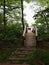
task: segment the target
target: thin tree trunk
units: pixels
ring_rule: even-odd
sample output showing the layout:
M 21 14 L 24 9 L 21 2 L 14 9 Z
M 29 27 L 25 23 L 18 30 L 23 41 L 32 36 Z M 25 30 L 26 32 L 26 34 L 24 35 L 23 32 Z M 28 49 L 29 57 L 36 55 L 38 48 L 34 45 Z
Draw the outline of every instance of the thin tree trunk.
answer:
M 23 0 L 21 0 L 21 4 L 22 14 L 22 21 L 23 29 L 24 31 L 24 26 L 23 15 Z
M 48 31 L 48 22 L 45 15 L 44 14 L 44 18 L 46 23 L 47 29 L 47 33 Z
M 5 14 L 5 0 L 4 0 L 4 4 L 3 8 L 4 6 L 3 10 L 4 12 L 3 14 L 4 18 L 3 16 L 4 28 L 4 33 L 6 30 L 6 25 Z

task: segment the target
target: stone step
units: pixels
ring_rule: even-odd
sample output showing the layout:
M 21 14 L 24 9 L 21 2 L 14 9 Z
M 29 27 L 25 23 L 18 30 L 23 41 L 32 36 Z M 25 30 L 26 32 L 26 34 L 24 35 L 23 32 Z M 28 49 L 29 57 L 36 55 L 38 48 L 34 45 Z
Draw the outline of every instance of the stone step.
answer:
M 26 61 L 26 64 L 29 59 L 28 57 L 30 53 L 31 54 L 34 52 L 35 48 L 36 44 L 35 46 L 36 42 L 34 33 L 30 32 L 31 33 L 27 33 L 25 38 L 24 47 L 18 48 L 13 52 L 12 53 L 12 54 L 9 59 L 8 58 L 9 63 L 14 63 L 18 64 L 25 63 Z
M 7 63 L 0 63 L 0 65 L 30 65 L 26 63 L 21 64 L 17 64 Z
M 25 55 L 17 55 L 17 57 L 21 58 L 27 56 Z
M 16 60 L 8 60 L 8 63 L 13 64 L 19 64 L 20 62 Z
M 28 58 L 9 58 L 9 60 L 28 60 Z
M 31 54 L 33 52 L 17 52 L 16 54 L 16 52 L 13 54 L 18 55 L 22 55 Z
M 24 53 L 29 53 L 34 51 L 32 50 L 28 51 L 24 50 L 20 51 L 16 51 L 18 52 L 15 51 L 14 53 L 21 53 L 19 54 Z
M 25 61 L 23 60 L 12 60 L 14 61 L 11 60 L 9 61 L 8 62 L 8 63 L 13 64 L 21 64 L 27 63 L 25 59 Z M 25 65 L 26 65 L 27 64 L 25 64 Z
M 29 59 L 27 58 L 9 58 L 8 61 L 12 62 L 13 61 L 17 61 L 15 62 L 19 61 L 17 62 L 22 61 L 27 61 Z
M 26 57 L 26 55 L 17 54 L 19 55 L 15 54 L 17 55 L 12 55 L 11 57 L 19 58 Z
M 25 54 L 17 54 L 13 56 L 12 56 L 8 59 L 9 63 L 17 63 L 15 64 L 19 63 L 22 63 L 27 61 L 28 59 Z M 17 55 L 18 55 L 18 56 L 17 57 Z
M 30 51 L 34 49 L 35 48 L 19 48 L 15 51 Z
M 28 51 L 24 50 L 26 51 L 19 51 L 22 53 L 29 53 L 34 51 L 32 50 Z

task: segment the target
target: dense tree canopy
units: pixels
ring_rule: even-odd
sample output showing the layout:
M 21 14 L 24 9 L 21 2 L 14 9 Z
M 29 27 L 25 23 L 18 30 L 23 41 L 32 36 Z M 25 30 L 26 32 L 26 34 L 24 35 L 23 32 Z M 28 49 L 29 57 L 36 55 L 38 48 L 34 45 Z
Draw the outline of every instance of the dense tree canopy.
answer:
M 22 20 L 22 15 L 21 4 L 21 0 L 14 0 L 10 1 L 12 0 L 8 1 L 10 0 L 5 0 L 5 3 L 4 0 L 0 0 L 0 11 L 1 9 L 0 14 L 0 20 L 1 18 L 0 23 L 0 40 L 6 39 L 4 40 L 12 39 L 10 40 L 14 39 L 19 38 L 21 37 L 23 32 L 22 28 L 22 24 L 21 20 L 22 22 L 21 18 Z M 6 33 L 5 35 L 3 31 L 5 31 L 4 25 L 6 28 Z M 6 24 L 7 25 L 4 24 L 5 22 Z M 5 20 L 4 21 L 4 19 L 5 19 Z M 12 34 L 11 35 L 11 33 L 12 33 Z M 13 36 L 13 37 L 12 38 L 12 36 Z
M 15 25 L 16 27 L 15 23 L 16 24 L 21 26 L 19 28 L 21 29 L 19 29 L 21 32 L 23 27 L 24 29 L 24 25 L 28 25 L 24 19 L 23 18 L 24 14 L 23 13 L 23 1 L 25 1 L 29 3 L 30 2 L 35 1 L 33 0 L 11 0 L 13 1 L 9 0 L 5 0 L 5 3 L 4 0 L 0 0 L 0 11 L 1 9 L 0 14 L 0 30 L 4 28 L 5 25 L 7 30 L 10 25 L 11 30 L 13 27 L 11 27 Z M 36 24 L 39 29 L 40 27 L 39 31 L 40 30 L 42 34 L 43 31 L 44 34 L 45 31 L 49 32 L 49 5 L 48 7 L 49 3 L 49 0 L 44 0 L 46 1 L 42 0 L 34 0 L 41 4 L 41 6 L 44 6 L 42 7 L 46 6 L 46 8 L 44 10 L 38 11 L 36 15 L 34 16 L 36 19 L 35 24 Z M 14 28 L 18 30 L 17 27 Z M 42 31 L 40 29 L 42 28 Z M 5 21 L 4 19 L 5 17 Z M 5 24 L 6 22 L 6 26 Z M 4 13 L 4 14 L 3 15 L 3 13 Z
M 49 0 L 44 0 L 46 1 L 42 0 L 37 0 L 41 5 L 46 6 L 44 5 L 48 6 L 49 4 Z
M 41 10 L 37 12 L 36 13 L 34 16 L 34 17 L 36 21 L 35 22 L 36 27 L 37 25 L 38 30 L 38 34 L 39 38 L 44 39 L 49 39 L 49 0 L 44 0 L 46 1 L 42 0 L 37 0 L 38 4 L 39 2 L 40 4 L 43 9 L 39 9 Z

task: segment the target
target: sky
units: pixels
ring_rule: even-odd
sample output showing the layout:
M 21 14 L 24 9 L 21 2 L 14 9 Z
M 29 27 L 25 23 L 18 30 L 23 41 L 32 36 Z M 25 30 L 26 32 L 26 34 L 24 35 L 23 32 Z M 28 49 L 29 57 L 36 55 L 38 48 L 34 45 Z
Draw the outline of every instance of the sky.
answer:
M 36 3 L 38 2 L 33 1 L 35 2 L 32 2 L 28 3 L 24 1 L 24 6 L 25 6 L 24 10 L 24 14 L 26 14 L 26 16 L 24 16 L 25 19 L 29 25 L 30 27 L 30 25 L 35 23 L 35 21 L 33 17 L 35 14 L 38 8 L 39 9 L 40 8 L 39 4 Z

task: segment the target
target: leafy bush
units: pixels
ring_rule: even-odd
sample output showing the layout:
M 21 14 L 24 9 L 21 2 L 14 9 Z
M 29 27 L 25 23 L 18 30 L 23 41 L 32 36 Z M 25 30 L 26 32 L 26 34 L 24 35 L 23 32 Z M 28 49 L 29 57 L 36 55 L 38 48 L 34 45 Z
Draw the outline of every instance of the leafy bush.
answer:
M 37 59 L 40 59 L 38 60 L 45 64 L 48 65 L 49 65 L 49 52 L 45 51 L 42 51 L 37 49 L 33 54 L 29 56 L 29 63 L 32 65 L 34 65 L 34 61 Z
M 0 40 L 4 39 L 4 34 L 2 33 L 0 33 Z
M 49 33 L 44 33 L 40 35 L 39 38 L 41 38 L 43 40 L 49 40 Z
M 11 54 L 11 52 L 9 51 L 4 52 L 6 53 L 1 53 L 0 56 L 0 63 L 5 62 L 6 62 L 8 58 Z
M 6 33 L 4 35 L 3 31 L 1 34 L 0 32 L 0 40 L 13 40 L 18 38 L 22 38 L 23 29 L 22 28 L 20 23 L 16 23 L 18 24 L 14 24 L 6 26 Z

